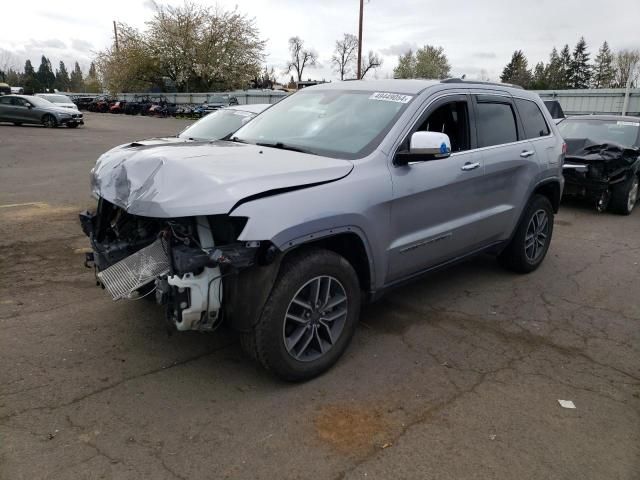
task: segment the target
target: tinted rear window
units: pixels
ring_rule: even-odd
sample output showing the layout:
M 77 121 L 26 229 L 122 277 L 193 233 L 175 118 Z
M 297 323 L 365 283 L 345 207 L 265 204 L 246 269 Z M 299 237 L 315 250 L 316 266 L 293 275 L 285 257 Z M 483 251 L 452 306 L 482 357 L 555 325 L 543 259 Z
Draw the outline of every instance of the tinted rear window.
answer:
M 540 109 L 536 103 L 532 101 L 521 99 L 516 99 L 515 101 L 523 126 L 525 135 L 527 139 L 531 139 L 549 135 L 549 128 Z
M 514 113 L 510 104 L 502 103 L 487 103 L 483 102 L 477 104 L 478 116 L 479 147 L 484 147 L 509 143 L 518 141 L 517 130 Z

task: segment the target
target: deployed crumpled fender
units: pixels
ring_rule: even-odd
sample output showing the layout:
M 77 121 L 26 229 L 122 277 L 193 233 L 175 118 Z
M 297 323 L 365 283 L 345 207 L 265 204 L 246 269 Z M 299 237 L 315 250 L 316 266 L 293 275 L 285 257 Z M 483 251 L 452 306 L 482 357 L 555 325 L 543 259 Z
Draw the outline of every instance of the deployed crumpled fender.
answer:
M 331 182 L 347 176 L 353 168 L 353 162 L 289 151 L 231 142 L 219 141 L 152 145 L 130 144 L 118 147 L 102 155 L 91 172 L 92 193 L 124 209 L 130 214 L 160 218 L 210 215 L 227 213 L 245 199 L 315 185 Z

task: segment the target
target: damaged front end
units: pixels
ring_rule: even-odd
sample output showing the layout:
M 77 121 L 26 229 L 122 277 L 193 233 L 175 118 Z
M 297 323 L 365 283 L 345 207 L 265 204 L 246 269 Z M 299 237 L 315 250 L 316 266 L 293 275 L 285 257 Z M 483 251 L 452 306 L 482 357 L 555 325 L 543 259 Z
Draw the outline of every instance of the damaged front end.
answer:
M 227 277 L 235 276 L 258 264 L 268 264 L 275 256 L 275 248 L 267 242 L 242 242 L 237 239 L 246 223 L 247 218 L 217 215 L 176 218 L 153 218 L 129 214 L 123 209 L 101 198 L 95 213 L 80 213 L 80 221 L 84 232 L 89 238 L 94 252 L 87 254 L 86 265 L 95 267 L 97 284 L 109 291 L 114 300 L 139 298 L 146 295 L 165 307 L 168 324 L 173 329 L 211 331 L 223 321 L 224 303 L 230 303 L 228 310 L 237 309 L 235 287 L 230 290 L 224 285 Z M 229 291 L 229 302 L 223 302 L 225 291 Z
M 567 139 L 567 153 L 563 167 L 563 175 L 565 179 L 565 195 L 583 198 L 593 202 L 599 212 L 606 210 L 610 200 L 612 190 L 631 175 L 636 174 L 640 168 L 640 154 L 637 149 L 610 142 L 608 143 L 596 142 L 589 139 Z

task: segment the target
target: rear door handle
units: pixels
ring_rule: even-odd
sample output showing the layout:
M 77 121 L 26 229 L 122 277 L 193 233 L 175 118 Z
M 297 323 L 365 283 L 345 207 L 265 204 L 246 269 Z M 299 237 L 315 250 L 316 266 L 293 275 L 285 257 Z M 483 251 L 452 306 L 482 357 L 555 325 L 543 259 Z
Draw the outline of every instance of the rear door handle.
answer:
M 466 171 L 474 170 L 480 166 L 480 163 L 478 162 L 473 163 L 469 162 L 466 162 L 461 168 L 461 170 Z
M 523 151 L 522 152 L 520 155 L 522 158 L 527 158 L 534 155 L 535 153 L 535 151 L 531 150 L 525 151 L 527 150 Z

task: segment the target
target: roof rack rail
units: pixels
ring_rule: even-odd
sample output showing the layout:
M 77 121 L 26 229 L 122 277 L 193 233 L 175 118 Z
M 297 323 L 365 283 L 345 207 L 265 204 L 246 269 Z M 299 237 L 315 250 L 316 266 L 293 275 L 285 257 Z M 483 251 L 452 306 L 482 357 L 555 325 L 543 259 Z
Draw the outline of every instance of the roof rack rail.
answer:
M 449 78 L 447 79 L 441 80 L 441 83 L 457 83 L 474 84 L 487 85 L 507 87 L 521 89 L 524 87 L 518 85 L 503 83 L 482 81 L 468 80 L 460 78 Z

